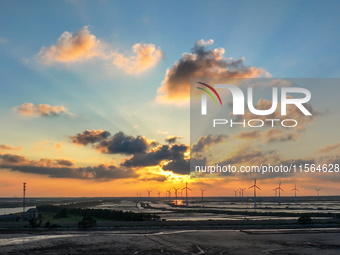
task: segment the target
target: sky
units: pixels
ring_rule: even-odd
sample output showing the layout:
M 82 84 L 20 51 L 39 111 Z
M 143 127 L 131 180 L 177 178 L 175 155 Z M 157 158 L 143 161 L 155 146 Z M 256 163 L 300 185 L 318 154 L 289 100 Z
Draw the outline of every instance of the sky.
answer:
M 190 111 L 189 96 L 190 78 L 202 78 L 206 75 L 232 77 L 234 71 L 242 78 L 340 78 L 339 1 L 174 1 L 66 1 L 35 1 L 31 2 L 1 1 L 0 24 L 0 197 L 21 196 L 23 182 L 27 182 L 27 195 L 33 197 L 58 196 L 134 196 L 138 192 L 145 196 L 147 187 L 154 196 L 173 187 L 184 187 L 186 180 L 192 189 L 191 195 L 198 196 L 201 188 L 207 189 L 206 196 L 233 196 L 233 189 L 251 186 L 253 179 L 233 178 L 193 179 L 186 173 L 190 147 Z M 298 132 L 294 139 L 277 139 L 290 153 L 280 155 L 282 161 L 294 158 L 294 144 L 304 144 L 308 152 L 296 152 L 296 159 L 321 157 L 328 162 L 340 162 L 340 143 L 337 133 L 339 105 L 336 101 L 338 87 L 310 85 L 313 98 L 310 103 L 317 113 L 313 122 L 305 124 L 307 131 Z M 300 195 L 315 195 L 314 187 L 321 187 L 323 195 L 339 195 L 340 189 L 336 179 L 316 179 L 300 178 L 299 183 Z M 290 191 L 297 180 L 270 178 L 261 180 L 262 196 L 272 195 L 272 190 L 280 180 L 287 189 L 286 195 L 293 195 Z M 202 50 L 206 58 L 196 58 Z M 254 139 L 267 135 L 266 130 Z M 268 151 L 273 144 L 265 144 Z M 235 140 L 234 148 L 240 145 Z M 236 150 L 236 154 L 245 152 Z

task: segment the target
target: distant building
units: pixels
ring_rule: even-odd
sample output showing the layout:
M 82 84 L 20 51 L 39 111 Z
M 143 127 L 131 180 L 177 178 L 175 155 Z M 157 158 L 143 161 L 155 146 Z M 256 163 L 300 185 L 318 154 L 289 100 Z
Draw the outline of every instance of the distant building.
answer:
M 17 215 L 13 214 L 8 214 L 6 215 L 0 215 L 0 221 L 17 221 L 18 217 Z
M 35 208 L 30 208 L 32 209 L 28 209 L 27 212 L 22 213 L 21 215 L 21 219 L 24 220 L 30 220 L 34 218 L 38 218 L 38 210 Z

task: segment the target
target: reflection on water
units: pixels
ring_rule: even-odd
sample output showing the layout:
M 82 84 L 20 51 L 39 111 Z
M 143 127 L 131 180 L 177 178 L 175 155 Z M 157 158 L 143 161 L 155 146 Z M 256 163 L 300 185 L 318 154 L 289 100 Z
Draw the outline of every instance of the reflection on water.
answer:
M 242 202 L 235 199 L 231 201 L 226 198 L 224 202 L 222 198 L 206 198 L 204 202 L 200 200 L 189 200 L 189 206 L 186 208 L 185 200 L 177 199 L 177 207 L 175 199 L 168 200 L 168 198 L 151 198 L 147 201 L 146 198 L 140 198 L 140 200 L 136 201 L 125 199 L 115 203 L 103 203 L 92 208 L 129 211 L 136 212 L 155 213 L 161 216 L 161 218 L 170 221 L 181 221 L 190 220 L 194 221 L 203 220 L 265 220 L 276 219 L 289 220 L 296 219 L 296 217 L 261 216 L 251 216 L 239 214 L 233 215 L 228 214 L 228 212 L 256 212 L 267 213 L 271 212 L 276 213 L 292 213 L 296 214 L 307 213 L 315 213 L 315 212 L 336 214 L 340 213 L 340 202 L 334 199 L 319 201 L 303 201 L 302 197 L 296 205 L 294 202 L 288 203 L 283 203 L 279 206 L 277 201 L 262 201 L 258 202 L 258 207 L 254 210 L 252 199 L 244 200 L 247 202 Z M 320 220 L 322 217 L 318 217 Z
M 21 207 L 17 207 L 13 208 L 0 208 L 0 215 L 9 214 L 13 214 L 23 212 L 23 208 Z M 26 208 L 26 210 L 33 208 L 35 208 L 35 206 L 29 206 L 24 208 Z

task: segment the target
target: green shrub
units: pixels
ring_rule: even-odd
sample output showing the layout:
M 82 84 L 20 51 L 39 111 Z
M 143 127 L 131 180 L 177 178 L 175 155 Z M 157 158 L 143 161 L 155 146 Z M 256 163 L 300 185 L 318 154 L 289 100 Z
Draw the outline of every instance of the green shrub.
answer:
M 95 219 L 90 216 L 84 216 L 81 222 L 80 220 L 78 223 L 79 228 L 80 227 L 86 228 L 88 227 L 92 227 L 96 225 L 96 219 Z

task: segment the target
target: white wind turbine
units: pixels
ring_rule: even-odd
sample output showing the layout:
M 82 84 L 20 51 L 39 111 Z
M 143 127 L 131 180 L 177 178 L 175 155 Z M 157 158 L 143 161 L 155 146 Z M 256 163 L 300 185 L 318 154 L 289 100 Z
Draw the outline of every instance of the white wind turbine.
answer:
M 279 192 L 279 199 L 278 202 L 280 206 L 281 204 L 281 200 L 280 193 L 281 189 L 284 193 L 284 191 L 281 187 L 281 182 L 280 182 L 278 187 L 276 188 Z
M 254 185 L 248 188 L 251 189 L 249 188 L 254 188 L 254 208 L 258 207 L 257 206 L 256 201 L 256 188 L 260 190 L 261 190 L 256 184 L 256 179 L 255 177 L 254 184 Z
M 205 191 L 207 190 L 203 190 L 200 188 L 201 189 L 202 201 L 203 203 L 203 195 L 204 191 Z
M 290 191 L 295 191 L 295 205 L 297 202 L 297 196 L 296 191 L 298 191 L 298 192 L 300 191 L 296 188 L 296 184 L 295 183 L 295 188 Z

